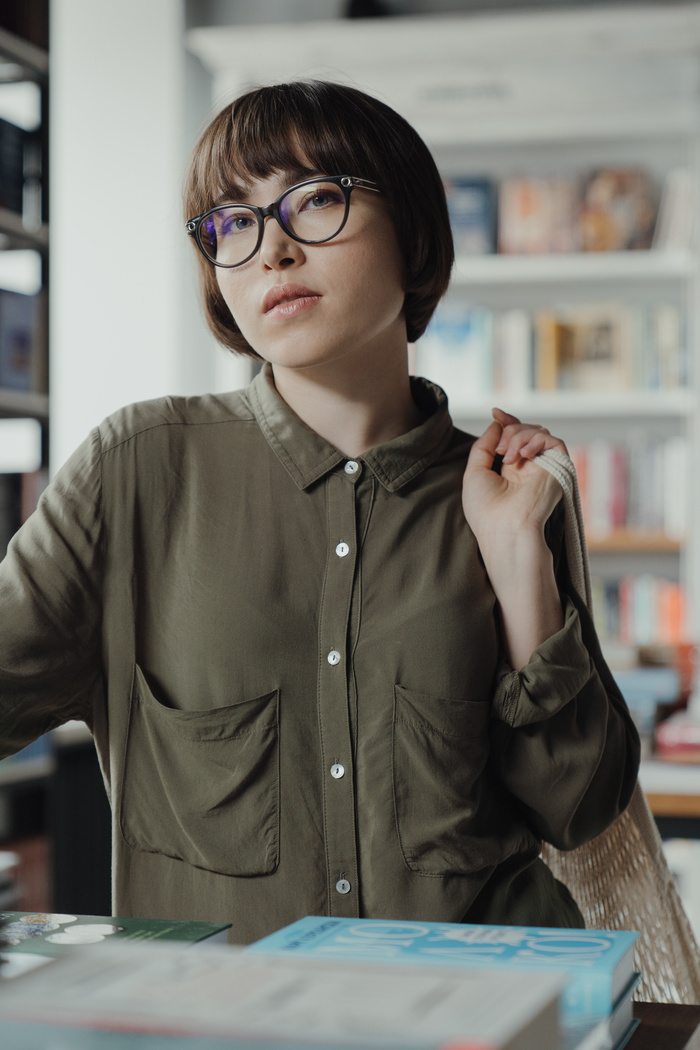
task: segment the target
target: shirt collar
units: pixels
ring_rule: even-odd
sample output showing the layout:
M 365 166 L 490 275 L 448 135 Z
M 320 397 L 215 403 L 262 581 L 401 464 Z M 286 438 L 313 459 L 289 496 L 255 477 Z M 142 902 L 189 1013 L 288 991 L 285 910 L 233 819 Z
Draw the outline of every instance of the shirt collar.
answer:
M 247 389 L 247 397 L 252 411 L 267 442 L 300 489 L 305 489 L 348 458 L 305 424 L 282 399 L 275 388 L 270 363 L 266 363 Z M 411 391 L 416 404 L 428 416 L 424 422 L 410 431 L 355 458 L 367 466 L 388 491 L 396 491 L 412 480 L 440 456 L 450 442 L 453 425 L 448 410 L 447 397 L 441 388 L 424 379 L 411 377 Z

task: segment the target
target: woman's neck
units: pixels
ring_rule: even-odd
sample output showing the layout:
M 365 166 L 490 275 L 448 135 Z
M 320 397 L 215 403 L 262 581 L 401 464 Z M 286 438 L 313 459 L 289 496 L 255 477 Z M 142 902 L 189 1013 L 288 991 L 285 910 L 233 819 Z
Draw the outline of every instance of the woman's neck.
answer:
M 425 417 L 412 399 L 405 346 L 403 354 L 375 355 L 360 369 L 356 358 L 303 368 L 288 368 L 272 363 L 275 385 L 281 397 L 307 425 L 345 455 L 350 457 L 359 456 L 371 448 L 391 440 L 420 424 Z

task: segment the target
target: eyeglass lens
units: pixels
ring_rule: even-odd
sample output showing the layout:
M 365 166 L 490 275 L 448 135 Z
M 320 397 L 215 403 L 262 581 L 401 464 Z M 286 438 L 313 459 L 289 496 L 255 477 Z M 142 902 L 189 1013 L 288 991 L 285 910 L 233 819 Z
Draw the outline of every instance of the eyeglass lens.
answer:
M 331 182 L 319 181 L 289 190 L 279 201 L 279 212 L 282 223 L 290 233 L 304 242 L 315 243 L 329 240 L 337 234 L 343 225 L 346 213 L 346 200 L 342 188 Z M 217 209 L 204 218 L 201 227 L 201 242 L 209 258 L 221 265 L 230 266 L 240 264 L 254 253 L 258 237 L 258 219 L 252 208 L 245 205 L 233 205 Z

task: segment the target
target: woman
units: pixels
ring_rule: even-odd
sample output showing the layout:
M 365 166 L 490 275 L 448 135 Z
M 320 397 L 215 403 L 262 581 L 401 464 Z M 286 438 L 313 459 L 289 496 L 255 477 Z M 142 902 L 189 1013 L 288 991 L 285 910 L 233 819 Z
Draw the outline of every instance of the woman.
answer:
M 185 192 L 187 228 L 198 248 L 206 318 L 223 344 L 264 361 L 249 389 L 219 397 L 169 398 L 125 408 L 101 425 L 67 463 L 14 543 L 0 573 L 0 737 L 6 754 L 68 718 L 85 718 L 95 736 L 114 814 L 114 913 L 230 921 L 233 941 L 249 942 L 305 914 L 577 926 L 582 919 L 569 895 L 538 858 L 541 839 L 569 849 L 604 829 L 626 806 L 636 778 L 639 740 L 600 652 L 593 627 L 567 580 L 558 484 L 531 459 L 563 442 L 500 411 L 478 441 L 453 428 L 442 390 L 408 376 L 406 343 L 420 337 L 449 280 L 452 246 L 442 184 L 427 148 L 406 122 L 386 106 L 353 89 L 315 81 L 251 90 L 213 120 L 194 151 Z

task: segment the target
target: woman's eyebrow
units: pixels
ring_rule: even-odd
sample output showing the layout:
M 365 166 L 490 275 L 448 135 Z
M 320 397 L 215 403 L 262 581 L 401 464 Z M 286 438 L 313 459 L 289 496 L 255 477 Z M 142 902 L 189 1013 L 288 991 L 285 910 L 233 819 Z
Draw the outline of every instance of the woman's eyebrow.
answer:
M 249 199 L 250 191 L 245 186 L 235 185 L 218 195 L 210 207 L 216 207 L 223 204 L 232 203 L 250 203 Z M 322 174 L 318 169 L 300 166 L 298 168 L 286 169 L 280 173 L 283 177 L 286 184 L 285 189 L 298 183 Z M 256 202 L 259 207 L 271 202 Z

